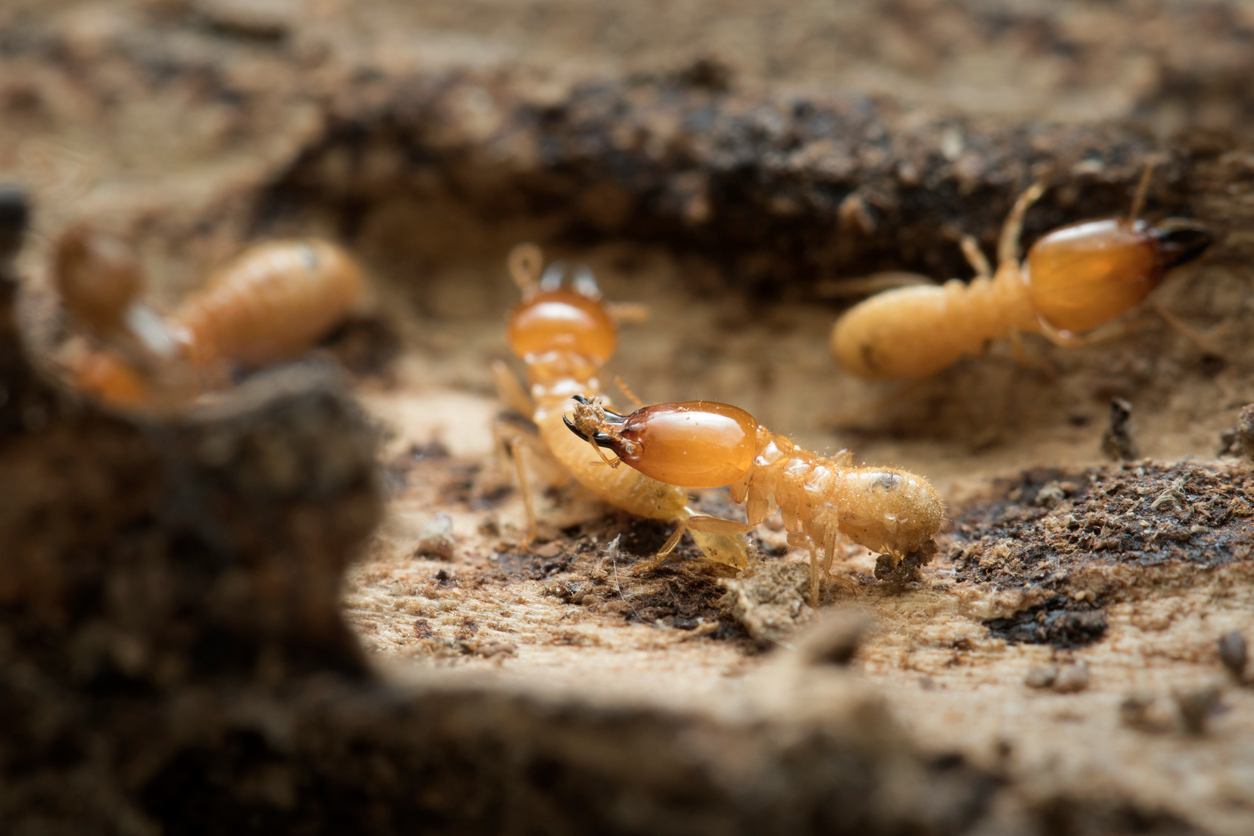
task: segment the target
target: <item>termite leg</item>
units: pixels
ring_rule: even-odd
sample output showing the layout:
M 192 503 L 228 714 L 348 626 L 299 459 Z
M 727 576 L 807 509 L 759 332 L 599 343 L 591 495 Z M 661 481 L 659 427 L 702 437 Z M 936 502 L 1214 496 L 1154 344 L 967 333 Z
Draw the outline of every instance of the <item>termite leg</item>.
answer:
M 612 460 L 608 458 L 603 449 L 597 444 L 595 440 L 589 440 L 593 450 L 599 458 L 602 463 L 613 469 L 617 468 L 621 463 L 621 459 L 616 458 Z
M 1040 333 L 1056 346 L 1067 348 L 1076 348 L 1085 345 L 1089 342 L 1085 337 L 1058 329 L 1051 325 L 1042 318 L 1038 318 L 1038 325 L 1040 329 Z
M 998 264 L 1017 263 L 1019 259 L 1019 241 L 1025 216 L 1028 208 L 1042 196 L 1045 190 L 1044 183 L 1036 182 L 1025 191 L 1016 201 L 1003 226 L 998 248 Z
M 964 235 L 961 240 L 960 245 L 963 254 L 974 271 L 976 278 L 992 279 L 993 274 L 991 266 L 985 255 L 974 238 L 969 235 Z
M 742 534 L 754 528 L 749 523 L 706 515 L 696 514 L 681 521 L 675 530 L 654 556 L 635 570 L 636 574 L 647 574 L 663 564 L 678 545 L 685 533 L 692 532 L 725 536 Z M 747 563 L 747 559 L 731 563 L 741 569 L 743 563 Z
M 1218 352 L 1212 342 L 1203 334 L 1183 321 L 1164 307 L 1160 301 L 1151 297 L 1147 302 L 1148 308 L 1159 317 L 1170 327 L 1190 342 L 1200 351 L 1211 354 L 1217 354 Z
M 757 525 L 753 521 L 742 522 L 698 514 L 688 509 L 687 529 L 696 545 L 707 560 L 743 569 L 749 565 L 750 559 L 743 535 Z
M 671 554 L 678 545 L 688 528 L 686 521 L 681 521 L 655 555 L 647 561 L 638 565 L 632 570 L 634 574 L 641 575 L 648 574 L 654 571 L 667 561 Z
M 642 323 L 648 320 L 650 316 L 650 307 L 642 303 L 620 302 L 604 304 L 606 312 L 617 325 L 629 324 L 633 325 Z
M 613 380 L 615 384 L 620 390 L 625 397 L 633 406 L 636 410 L 644 408 L 644 403 L 620 376 L 615 376 Z
M 1024 344 L 1021 334 L 1016 330 L 1011 330 L 1007 336 L 1012 358 L 1020 367 L 1036 370 L 1051 378 L 1057 377 L 1057 369 L 1047 360 L 1030 354 Z
M 688 527 L 686 523 L 680 523 L 659 550 L 655 556 L 655 560 L 665 559 L 672 553 L 681 540 Z
M 884 291 L 907 287 L 934 285 L 938 284 L 931 277 L 904 271 L 882 271 L 862 277 L 823 281 L 816 288 L 817 296 L 826 299 L 840 299 L 873 295 Z
M 831 568 L 833 564 L 838 541 L 836 536 L 832 534 L 826 540 L 824 544 L 823 575 L 826 580 L 831 580 Z
M 687 519 L 687 527 L 694 530 L 712 534 L 737 535 L 746 533 L 754 527 L 750 523 L 706 515 L 693 515 Z
M 529 418 L 534 414 L 534 403 L 517 377 L 503 361 L 497 360 L 491 364 L 491 371 L 498 398 L 506 407 L 515 412 Z
M 493 429 L 498 456 L 508 456 L 513 459 L 516 487 L 523 501 L 526 524 L 526 530 L 522 545 L 527 546 L 537 537 L 538 529 L 533 496 L 527 470 L 527 466 L 523 459 L 524 450 L 528 449 L 537 450 L 542 456 L 547 454 L 540 441 L 525 430 L 502 422 L 497 422 Z
M 809 579 L 809 592 L 810 604 L 812 608 L 817 609 L 819 605 L 820 593 L 819 557 L 817 547 L 811 538 L 807 538 L 807 545 L 810 556 Z
M 526 523 L 526 529 L 522 545 L 529 546 L 537 536 L 537 523 L 533 499 L 522 455 L 524 447 L 520 445 L 513 449 L 513 456 L 515 468 L 515 473 L 524 506 Z
M 1134 225 L 1145 203 L 1153 171 L 1158 164 L 1159 160 L 1152 160 L 1147 162 L 1136 187 L 1126 222 L 1129 227 Z

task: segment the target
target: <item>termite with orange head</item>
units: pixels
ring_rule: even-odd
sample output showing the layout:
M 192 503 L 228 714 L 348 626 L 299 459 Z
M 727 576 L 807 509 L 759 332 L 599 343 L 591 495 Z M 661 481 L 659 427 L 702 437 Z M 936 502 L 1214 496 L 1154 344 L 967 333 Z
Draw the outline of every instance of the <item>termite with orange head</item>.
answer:
M 78 387 L 108 402 L 126 406 L 155 405 L 159 398 L 177 402 L 230 381 L 232 372 L 296 358 L 362 304 L 367 292 L 362 270 L 341 248 L 321 240 L 276 241 L 254 245 L 223 267 L 167 317 L 157 313 L 142 299 L 143 273 L 129 248 L 118 240 L 79 226 L 64 234 L 57 245 L 53 267 L 54 283 L 70 316 L 101 348 L 80 355 L 69 364 Z
M 653 479 L 689 489 L 729 486 L 734 500 L 746 506 L 746 523 L 703 516 L 688 521 L 691 528 L 723 533 L 743 532 L 763 521 L 773 505 L 779 509 L 791 545 L 810 551 L 810 598 L 815 606 L 819 599 L 819 552 L 825 576 L 841 543 L 846 540 L 899 560 L 928 548 L 945 519 L 944 505 L 931 484 L 921 476 L 891 467 L 855 466 L 847 450 L 829 458 L 803 449 L 759 424 L 749 412 L 729 404 L 703 401 L 655 404 L 623 416 L 608 409 L 599 401 L 579 394 L 564 422 L 582 440 L 613 451 L 621 462 Z
M 525 366 L 529 391 L 523 389 L 504 364 L 495 364 L 493 370 L 502 401 L 535 424 L 536 434 L 524 433 L 508 423 L 498 423 L 495 430 L 498 448 L 510 451 L 527 518 L 527 543 L 536 535 L 536 518 L 524 456 L 527 452 L 555 462 L 560 470 L 604 502 L 636 516 L 675 523 L 676 529 L 661 550 L 662 556 L 673 550 L 687 530 L 706 559 L 739 569 L 749 564 L 746 546 L 742 533 L 708 532 L 691 523 L 701 516 L 690 508 L 686 490 L 630 469 L 606 467 L 605 457 L 569 433 L 563 422 L 563 410 L 573 394 L 602 391 L 598 375 L 617 347 L 617 319 L 631 317 L 635 307 L 610 305 L 602 300 L 594 278 L 588 270 L 578 270 L 570 287 L 564 286 L 562 266 L 552 265 L 542 273 L 542 255 L 535 245 L 520 245 L 509 256 L 510 271 L 524 298 L 508 315 L 507 335 L 511 349 Z
M 1084 222 L 1056 229 L 1033 244 L 1024 263 L 1019 263 L 1019 238 L 1026 210 L 1045 190 L 1037 183 L 1019 198 L 1001 230 L 996 274 L 971 238 L 963 239 L 963 249 L 977 276 L 968 284 L 954 278 L 943 285 L 922 285 L 885 291 L 853 307 L 836 322 L 831 335 L 831 349 L 843 369 L 863 378 L 921 378 L 942 370 L 965 355 L 980 353 L 990 341 L 1004 337 L 1016 340 L 1019 333 L 1040 333 L 1058 345 L 1071 346 L 1081 342 L 1080 335 L 1116 318 L 1140 304 L 1172 268 L 1197 258 L 1210 244 L 1212 236 L 1196 222 L 1172 219 L 1155 226 L 1137 218 L 1148 182 L 1149 170 L 1137 191 L 1129 217 Z

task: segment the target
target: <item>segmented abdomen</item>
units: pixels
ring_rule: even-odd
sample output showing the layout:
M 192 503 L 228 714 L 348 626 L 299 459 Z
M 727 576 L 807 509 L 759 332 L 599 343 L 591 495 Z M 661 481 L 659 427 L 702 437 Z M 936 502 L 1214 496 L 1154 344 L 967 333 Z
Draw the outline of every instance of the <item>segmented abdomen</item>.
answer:
M 189 298 L 173 316 L 174 325 L 184 330 L 188 359 L 199 365 L 225 364 L 255 367 L 300 355 L 359 304 L 366 286 L 360 269 L 343 250 L 325 241 L 275 241 L 251 248 L 216 273 L 204 287 Z
M 750 521 L 761 521 L 772 502 L 778 506 L 786 529 L 795 536 L 802 535 L 829 555 L 838 537 L 844 537 L 873 551 L 902 554 L 919 549 L 936 534 L 944 520 L 944 506 L 931 484 L 921 476 L 897 468 L 852 466 L 848 452 L 827 458 L 796 447 L 788 439 L 776 436 L 761 452 L 745 486 L 736 493 L 746 501 Z
M 900 288 L 875 295 L 849 310 L 834 324 L 830 346 L 841 366 L 851 373 L 864 378 L 911 378 L 928 376 L 948 366 L 964 355 L 980 352 L 989 341 L 1005 336 L 1012 328 L 1035 331 L 1035 320 L 1024 284 L 1017 269 L 1008 266 L 996 279 L 978 278 L 968 284 L 954 279 L 941 286 L 934 285 Z

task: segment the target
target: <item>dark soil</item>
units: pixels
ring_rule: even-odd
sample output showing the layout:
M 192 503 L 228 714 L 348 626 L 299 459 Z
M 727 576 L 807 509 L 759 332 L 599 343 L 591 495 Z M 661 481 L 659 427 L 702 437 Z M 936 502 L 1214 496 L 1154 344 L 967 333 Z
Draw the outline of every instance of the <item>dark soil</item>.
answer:
M 1236 563 L 1250 563 L 1254 551 L 1254 473 L 1240 465 L 1185 462 L 1167 465 L 1144 461 L 1072 472 L 1039 468 L 1000 483 L 992 498 L 969 505 L 954 521 L 954 543 L 948 556 L 960 582 L 1025 593 L 1025 601 L 1039 601 L 1009 616 L 985 621 L 991 633 L 1014 642 L 1048 643 L 1062 648 L 1087 644 L 1102 638 L 1107 626 L 1101 607 L 1107 602 L 1148 594 L 1161 582 L 1154 570 L 1175 566 L 1199 573 Z

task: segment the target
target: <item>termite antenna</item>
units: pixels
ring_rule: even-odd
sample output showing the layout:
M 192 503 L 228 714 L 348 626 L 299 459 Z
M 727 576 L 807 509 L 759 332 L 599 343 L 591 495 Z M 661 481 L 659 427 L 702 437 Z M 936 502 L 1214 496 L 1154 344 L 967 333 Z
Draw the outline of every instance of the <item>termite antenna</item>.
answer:
M 543 254 L 541 248 L 533 243 L 523 243 L 514 247 L 510 252 L 507 258 L 507 263 L 511 278 L 515 284 L 526 297 L 535 293 L 543 264 Z
M 622 377 L 615 375 L 613 379 L 616 386 L 630 403 L 637 409 L 643 408 L 645 404 L 628 385 Z
M 991 265 L 975 238 L 969 235 L 965 235 L 961 238 L 960 245 L 961 251 L 971 267 L 975 272 L 976 277 L 989 277 L 993 275 Z
M 1144 206 L 1153 172 L 1159 162 L 1158 160 L 1151 160 L 1146 163 L 1139 179 L 1125 224 L 1130 227 L 1134 226 Z
M 1019 262 L 1019 241 L 1027 209 L 1044 194 L 1046 187 L 1042 181 L 1036 181 L 1017 199 L 1004 224 L 998 246 L 998 263 Z
M 587 439 L 600 459 L 602 463 L 610 467 L 611 469 L 616 468 L 621 464 L 621 459 L 616 458 L 612 460 L 607 456 L 595 437 Z

